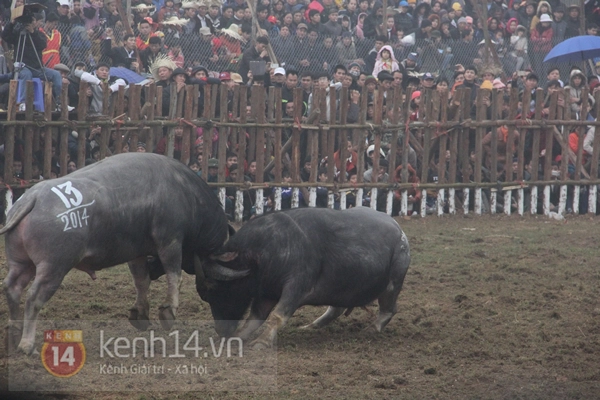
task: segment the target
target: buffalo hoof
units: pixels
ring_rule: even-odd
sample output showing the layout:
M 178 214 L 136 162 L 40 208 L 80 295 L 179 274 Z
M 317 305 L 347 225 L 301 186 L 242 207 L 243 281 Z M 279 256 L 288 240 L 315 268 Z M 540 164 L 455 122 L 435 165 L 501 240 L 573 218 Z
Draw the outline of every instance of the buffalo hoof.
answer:
M 147 315 L 140 314 L 138 310 L 134 308 L 129 310 L 131 311 L 130 312 L 129 321 L 133 327 L 140 331 L 146 331 L 150 325 L 150 323 L 149 319 Z
M 250 343 L 250 345 L 251 349 L 256 350 L 265 350 L 271 347 L 270 344 L 262 340 L 258 340 L 258 339 Z
M 159 309 L 159 318 L 161 325 L 164 330 L 171 330 L 174 324 L 175 319 L 175 315 L 174 314 L 171 306 L 161 306 Z
M 8 355 L 12 355 L 17 351 L 18 345 L 21 339 L 22 333 L 22 328 L 17 326 L 7 326 L 5 329 L 5 347 Z
M 29 344 L 30 343 L 24 344 L 22 343 L 18 345 L 17 351 L 24 354 L 28 356 L 35 355 L 39 355 L 39 352 L 35 351 L 34 345 L 33 343 Z

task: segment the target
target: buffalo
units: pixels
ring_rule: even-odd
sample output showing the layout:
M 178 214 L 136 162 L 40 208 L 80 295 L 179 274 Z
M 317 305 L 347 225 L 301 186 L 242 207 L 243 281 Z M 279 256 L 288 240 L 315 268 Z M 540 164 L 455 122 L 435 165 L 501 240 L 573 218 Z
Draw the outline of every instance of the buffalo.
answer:
M 28 292 L 24 313 L 23 332 L 17 349 L 29 354 L 33 351 L 37 317 L 41 308 L 53 295 L 69 271 L 74 268 L 87 272 L 95 280 L 95 271 L 127 262 L 134 279 L 137 295 L 135 305 L 130 311 L 130 323 L 142 331 L 149 326 L 149 306 L 147 295 L 151 279 L 151 270 L 161 270 L 152 279 L 165 272 L 168 286 L 166 301 L 160 306 L 159 317 L 163 328 L 170 329 L 177 312 L 182 267 L 186 272 L 194 273 L 198 265 L 226 241 L 228 233 L 227 218 L 217 197 L 204 181 L 182 163 L 160 155 L 145 153 L 127 153 L 110 157 L 63 177 L 38 183 L 24 194 L 15 204 L 7 215 L 7 223 L 0 233 L 5 235 L 5 247 L 9 272 L 4 282 L 9 309 L 9 337 L 17 336 L 20 298 L 25 287 L 34 280 Z M 148 262 L 148 257 L 156 260 L 151 266 Z
M 320 328 L 354 307 L 364 307 L 377 298 L 379 305 L 379 314 L 375 321 L 375 330 L 381 331 L 397 311 L 396 302 L 410 263 L 410 254 L 408 240 L 397 222 L 387 215 L 368 208 L 361 207 L 343 211 L 314 208 L 297 209 L 269 214 L 251 220 L 232 237 L 196 271 L 197 289 L 202 299 L 210 304 L 217 333 L 222 336 L 236 336 L 245 340 L 267 320 L 267 328 L 250 344 L 254 347 L 270 347 L 278 331 L 299 307 L 306 305 L 328 305 L 326 312 L 307 327 Z M 249 306 L 251 312 L 241 327 L 237 327 Z

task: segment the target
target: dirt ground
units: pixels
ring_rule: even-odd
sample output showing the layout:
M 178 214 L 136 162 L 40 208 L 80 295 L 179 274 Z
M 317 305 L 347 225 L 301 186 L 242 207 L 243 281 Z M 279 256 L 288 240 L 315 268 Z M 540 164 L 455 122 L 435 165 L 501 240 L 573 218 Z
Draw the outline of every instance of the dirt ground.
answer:
M 62 395 L 40 394 L 38 398 L 127 399 L 198 398 L 233 399 L 295 399 L 318 398 L 379 399 L 594 399 L 600 392 L 600 279 L 598 242 L 600 227 L 597 218 L 580 217 L 557 221 L 541 217 L 510 217 L 500 216 L 471 217 L 399 219 L 410 241 L 412 260 L 398 304 L 399 311 L 383 333 L 377 334 L 367 330 L 372 318 L 365 310 L 356 310 L 348 317 L 343 316 L 324 329 L 317 331 L 299 329 L 323 312 L 324 308 L 306 307 L 298 311 L 278 336 L 277 363 L 277 390 L 269 393 L 221 392 L 200 393 L 140 391 L 132 393 L 101 392 L 92 387 L 88 393 Z M 83 272 L 73 270 L 42 312 L 41 319 L 91 319 L 127 318 L 127 311 L 134 301 L 134 288 L 126 265 L 99 272 L 95 283 Z M 209 307 L 195 294 L 193 277 L 185 276 L 181 291 L 183 296 L 178 319 L 210 319 Z M 154 319 L 165 290 L 164 277 L 151 287 L 151 312 Z M 0 303 L 0 320 L 7 321 L 7 307 L 4 298 Z M 2 347 L 2 384 L 6 384 L 6 354 Z M 6 274 L 2 244 L 0 278 Z

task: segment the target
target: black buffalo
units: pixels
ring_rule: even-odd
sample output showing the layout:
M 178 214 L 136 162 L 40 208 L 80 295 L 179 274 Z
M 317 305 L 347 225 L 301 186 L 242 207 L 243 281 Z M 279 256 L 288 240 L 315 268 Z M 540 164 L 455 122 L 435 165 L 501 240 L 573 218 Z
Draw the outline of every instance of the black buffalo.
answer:
M 146 329 L 148 325 L 149 306 L 147 296 L 150 280 L 150 267 L 147 263 L 147 256 L 154 256 L 167 276 L 168 293 L 158 315 L 164 328 L 171 328 L 179 302 L 179 286 L 182 269 L 195 274 L 195 266 L 221 246 L 227 238 L 228 228 L 226 216 L 216 196 L 204 181 L 180 162 L 155 154 L 128 153 L 113 156 L 61 178 L 38 183 L 21 197 L 8 213 L 6 226 L 0 232 L 5 234 L 5 246 L 9 272 L 4 282 L 9 308 L 9 328 L 20 320 L 19 302 L 23 290 L 33 278 L 25 306 L 23 331 L 18 349 L 28 354 L 33 351 L 36 322 L 39 311 L 55 292 L 69 271 L 76 268 L 86 272 L 95 280 L 95 271 L 127 262 L 133 275 L 137 293 L 136 303 L 131 310 L 130 320 L 138 329 Z
M 339 316 L 348 308 L 364 306 L 377 299 L 379 304 L 379 313 L 374 326 L 380 332 L 396 313 L 396 302 L 410 263 L 409 245 L 405 235 L 397 223 L 389 216 L 364 207 L 343 211 L 325 209 L 298 209 L 270 214 L 250 221 L 203 265 L 203 274 L 196 273 L 197 285 L 200 296 L 210 304 L 217 332 L 222 336 L 238 336 L 245 340 L 267 320 L 267 328 L 251 345 L 270 346 L 278 329 L 282 327 L 299 307 L 306 305 L 326 305 L 330 306 L 322 316 L 308 326 L 317 328 L 324 326 Z M 238 329 L 238 323 L 251 303 L 251 312 L 244 325 Z

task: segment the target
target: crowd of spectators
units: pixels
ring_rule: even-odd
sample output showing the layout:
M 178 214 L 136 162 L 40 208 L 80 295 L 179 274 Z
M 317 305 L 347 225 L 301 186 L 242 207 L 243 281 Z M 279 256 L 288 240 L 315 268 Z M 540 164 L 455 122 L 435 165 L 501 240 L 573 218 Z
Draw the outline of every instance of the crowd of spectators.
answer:
M 20 80 L 43 77 L 54 82 L 55 93 L 64 84 L 69 84 L 69 107 L 79 104 L 79 85 L 82 80 L 89 83 L 90 112 L 101 113 L 103 96 L 101 83 L 107 82 L 112 93 L 134 82 L 124 70 L 141 77 L 141 85 L 153 81 L 164 88 L 163 114 L 167 116 L 171 89 L 179 91 L 187 84 L 226 84 L 231 93 L 236 85 L 281 86 L 284 117 L 292 118 L 295 107 L 302 107 L 302 116 L 310 115 L 313 88 L 336 90 L 349 87 L 348 122 L 356 122 L 361 96 L 368 96 L 368 118 L 373 119 L 373 94 L 375 89 L 412 88 L 410 120 L 417 120 L 424 111 L 419 108 L 422 90 L 433 89 L 448 97 L 449 113 L 455 112 L 460 103 L 454 96 L 458 88 L 470 88 L 473 105 L 479 89 L 498 89 L 505 92 L 503 112 L 507 113 L 510 88 L 533 93 L 539 86 L 546 91 L 544 110 L 547 116 L 548 98 L 557 88 L 566 87 L 571 97 L 571 119 L 586 119 L 589 115 L 580 115 L 583 101 L 593 105 L 593 93 L 599 89 L 600 62 L 574 66 L 545 64 L 541 61 L 555 44 L 577 35 L 597 35 L 600 18 L 600 0 L 588 0 L 583 11 L 577 3 L 493 0 L 487 3 L 487 21 L 483 17 L 483 9 L 473 0 L 390 0 L 386 11 L 379 0 L 260 0 L 256 6 L 256 19 L 245 0 L 220 1 L 134 0 L 130 15 L 119 11 L 117 0 L 39 0 L 46 8 L 44 12 L 34 14 L 26 28 L 30 34 L 45 42 L 45 46 L 34 44 L 35 52 L 26 52 Z M 388 166 L 389 136 L 384 135 L 383 150 L 379 171 L 372 171 L 372 151 L 357 155 L 357 143 L 349 143 L 349 157 L 344 168 L 337 152 L 336 174 L 344 173 L 347 180 L 355 180 L 358 163 L 365 162 L 364 181 L 370 181 L 375 173 L 380 181 L 400 179 L 402 165 L 400 149 L 395 166 Z M 17 46 L 18 36 L 10 19 L 10 5 L 4 2 L 2 12 L 4 30 L 2 34 L 4 51 Z M 436 181 L 436 167 L 420 165 L 413 148 L 409 152 L 409 181 L 418 183 L 423 168 L 430 168 L 430 181 Z M 227 178 L 232 179 L 242 173 L 252 181 L 252 162 L 238 168 L 237 162 L 227 163 Z M 419 191 L 413 191 L 408 202 L 416 206 L 426 199 L 429 209 L 435 207 L 435 192 L 422 199 Z M 142 142 L 137 150 L 167 153 L 166 137 L 148 150 Z M 93 159 L 98 153 L 92 130 L 88 133 L 88 158 Z M 217 161 L 211 158 L 204 178 L 214 181 Z M 293 105 L 293 89 L 303 88 L 303 104 Z M 530 117 L 536 106 L 533 100 L 529 108 L 525 105 L 518 112 L 522 118 Z M 175 155 L 182 148 L 180 128 L 175 136 Z M 305 143 L 301 156 L 306 168 L 311 166 Z M 321 189 L 317 204 L 326 204 L 329 200 Z M 484 139 L 485 159 L 489 158 L 489 135 Z M 202 175 L 201 164 L 195 160 L 189 165 Z M 490 47 L 484 39 L 484 25 L 492 38 Z M 322 179 L 326 160 L 319 163 L 318 178 Z M 389 105 L 383 121 L 390 124 L 392 112 Z M 590 90 L 589 99 L 581 98 L 584 86 Z M 228 160 L 235 157 L 236 148 L 228 148 Z M 251 210 L 257 200 L 249 195 L 247 201 Z M 349 191 L 347 206 L 352 206 L 354 193 Z M 506 139 L 506 127 L 501 127 L 499 137 Z M 283 199 L 291 200 L 291 190 L 286 190 Z M 490 114 L 490 97 L 483 99 Z M 273 199 L 266 196 L 265 202 L 271 207 Z M 501 166 L 512 161 L 499 158 Z M 434 163 L 445 162 L 439 154 Z M 234 194 L 230 191 L 227 196 L 231 204 Z M 289 179 L 289 171 L 284 171 L 284 178 Z M 398 140 L 399 150 L 405 141 Z M 73 138 L 71 149 L 77 149 Z

